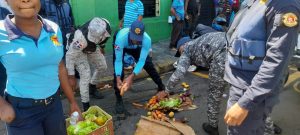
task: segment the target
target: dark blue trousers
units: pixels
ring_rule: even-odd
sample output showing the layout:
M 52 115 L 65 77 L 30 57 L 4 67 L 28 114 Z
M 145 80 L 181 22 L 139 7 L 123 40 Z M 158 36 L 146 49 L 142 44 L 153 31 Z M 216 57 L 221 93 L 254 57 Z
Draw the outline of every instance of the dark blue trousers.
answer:
M 16 118 L 15 119 L 12 123 L 6 124 L 7 128 L 8 135 L 66 135 L 66 131 L 65 120 L 63 113 L 63 111 L 61 101 L 57 93 L 54 97 L 54 99 L 51 103 L 47 105 L 43 104 L 34 104 L 31 100 L 25 99 L 21 99 L 13 100 L 6 95 L 6 100 L 12 105 L 14 109 L 16 114 Z

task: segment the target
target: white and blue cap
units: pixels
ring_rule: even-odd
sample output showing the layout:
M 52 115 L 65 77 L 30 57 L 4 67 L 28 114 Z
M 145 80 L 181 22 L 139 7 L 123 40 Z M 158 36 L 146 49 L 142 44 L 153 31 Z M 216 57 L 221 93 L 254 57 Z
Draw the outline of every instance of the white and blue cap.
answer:
M 131 25 L 129 36 L 130 39 L 133 40 L 138 41 L 142 41 L 143 39 L 143 35 L 145 30 L 145 26 L 142 21 L 136 20 L 138 21 L 133 22 Z
M 88 40 L 97 44 L 104 40 L 105 39 L 111 36 L 107 30 L 106 32 L 106 28 L 110 26 L 107 26 L 107 24 L 110 24 L 105 22 L 108 21 L 101 18 L 96 17 L 92 19 L 89 24 L 88 29 Z

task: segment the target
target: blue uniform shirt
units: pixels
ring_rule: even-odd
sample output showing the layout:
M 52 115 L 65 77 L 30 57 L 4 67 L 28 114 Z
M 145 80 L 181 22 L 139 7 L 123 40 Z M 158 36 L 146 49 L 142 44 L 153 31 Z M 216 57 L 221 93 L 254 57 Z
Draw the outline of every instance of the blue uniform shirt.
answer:
M 227 34 L 229 43 L 228 48 L 228 60 L 225 65 L 225 72 L 224 79 L 232 85 L 242 90 L 240 92 L 230 91 L 236 96 L 230 97 L 234 100 L 236 100 L 241 107 L 251 111 L 262 102 L 266 108 L 272 108 L 278 101 L 279 90 L 282 88 L 288 66 L 294 47 L 297 43 L 297 37 L 299 32 L 300 3 L 298 0 L 276 0 L 260 1 L 248 0 L 246 7 L 238 12 Z M 256 56 L 251 58 L 250 56 Z
M 62 37 L 61 32 L 58 26 L 54 23 L 50 21 L 43 19 L 40 16 L 39 18 L 43 25 L 41 30 L 40 37 L 36 39 L 24 33 L 16 27 L 14 23 L 10 20 L 13 16 L 9 15 L 6 19 L 0 22 L 0 60 L 6 69 L 7 75 L 7 83 L 6 92 L 11 95 L 16 97 L 38 99 L 43 99 L 55 94 L 60 84 L 58 75 L 59 71 L 59 64 L 63 56 L 63 52 Z
M 137 45 L 130 45 L 128 39 L 129 32 L 129 28 L 125 28 L 121 30 L 120 30 L 116 37 L 115 46 L 114 45 L 116 59 L 114 65 L 115 63 L 115 72 L 116 76 L 121 76 L 123 68 L 123 50 L 124 48 L 129 49 L 135 49 L 141 46 Z M 141 71 L 143 68 L 147 57 L 151 47 L 151 39 L 149 35 L 145 32 L 143 38 L 141 51 L 139 59 L 133 71 L 134 74 L 136 75 L 141 72 Z

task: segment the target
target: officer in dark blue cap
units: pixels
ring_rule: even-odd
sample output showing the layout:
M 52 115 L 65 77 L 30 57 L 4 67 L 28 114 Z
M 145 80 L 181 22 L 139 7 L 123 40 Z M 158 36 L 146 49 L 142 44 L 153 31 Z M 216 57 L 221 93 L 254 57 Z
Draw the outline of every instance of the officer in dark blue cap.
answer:
M 154 82 L 158 85 L 158 91 L 161 91 L 165 89 L 165 87 L 161 79 L 152 62 L 152 58 L 148 55 L 151 48 L 151 39 L 149 35 L 145 32 L 145 28 L 144 24 L 140 21 L 136 21 L 132 23 L 131 28 L 123 28 L 117 33 L 113 43 L 114 51 L 114 55 L 113 59 L 114 65 L 114 84 L 115 94 L 117 99 L 116 108 L 116 113 L 121 117 L 125 118 L 125 109 L 123 103 L 122 97 L 125 91 L 126 91 L 131 87 L 133 80 L 134 76 L 138 75 L 144 68 Z M 124 65 L 123 61 L 125 52 L 126 53 L 133 56 L 135 60 L 137 60 L 134 68 L 132 73 L 124 80 L 124 73 L 123 71 Z

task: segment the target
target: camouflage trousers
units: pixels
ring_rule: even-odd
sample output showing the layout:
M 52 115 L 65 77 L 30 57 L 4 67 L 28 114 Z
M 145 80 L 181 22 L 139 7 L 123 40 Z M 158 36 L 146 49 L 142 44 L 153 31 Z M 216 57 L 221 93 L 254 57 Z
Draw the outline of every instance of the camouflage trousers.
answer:
M 220 107 L 220 103 L 222 99 L 222 96 L 223 94 L 227 83 L 226 82 L 223 78 L 224 74 L 224 69 L 226 57 L 226 51 L 223 51 L 218 54 L 220 55 L 215 55 L 215 56 L 211 62 L 209 72 L 209 82 L 208 95 L 207 102 L 208 110 L 207 108 L 208 120 L 209 124 L 214 127 L 218 127 L 219 115 Z
M 107 66 L 105 58 L 103 54 L 101 53 L 99 48 L 97 48 L 95 52 L 89 53 L 88 54 L 86 53 L 80 52 L 75 61 L 75 68 L 78 72 L 80 77 L 79 88 L 80 89 L 81 101 L 85 103 L 88 102 L 89 102 L 89 83 L 96 85 L 97 84 L 100 82 L 101 71 L 106 70 L 107 68 Z M 91 73 L 91 68 L 95 70 L 92 72 Z

